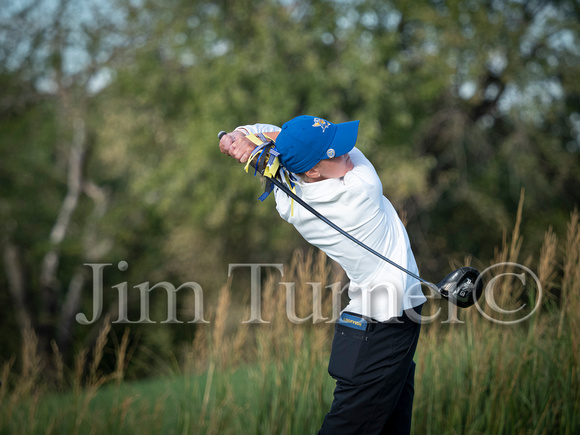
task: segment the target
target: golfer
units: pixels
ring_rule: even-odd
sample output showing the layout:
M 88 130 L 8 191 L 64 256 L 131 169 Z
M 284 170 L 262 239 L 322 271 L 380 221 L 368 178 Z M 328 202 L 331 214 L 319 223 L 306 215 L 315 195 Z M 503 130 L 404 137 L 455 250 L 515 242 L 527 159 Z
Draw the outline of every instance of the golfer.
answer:
M 336 324 L 328 370 L 336 382 L 333 402 L 318 434 L 410 434 L 414 386 L 415 365 L 413 358 L 421 329 L 416 316 L 407 317 L 409 309 L 419 313 L 425 300 L 418 281 L 354 244 L 302 207 L 296 207 L 285 193 L 275 188 L 276 208 L 282 218 L 292 224 L 309 243 L 319 248 L 341 265 L 350 281 L 348 293 L 350 300 Z M 334 124 L 320 117 L 300 116 L 285 123 L 282 128 L 267 124 L 241 126 L 220 138 L 220 151 L 244 164 L 256 146 L 245 135 L 262 133 L 274 140 L 281 164 L 296 176 L 296 194 L 331 221 L 383 255 L 418 275 L 417 267 L 405 228 L 392 205 L 383 194 L 382 184 L 372 164 L 355 146 L 358 134 L 359 121 Z

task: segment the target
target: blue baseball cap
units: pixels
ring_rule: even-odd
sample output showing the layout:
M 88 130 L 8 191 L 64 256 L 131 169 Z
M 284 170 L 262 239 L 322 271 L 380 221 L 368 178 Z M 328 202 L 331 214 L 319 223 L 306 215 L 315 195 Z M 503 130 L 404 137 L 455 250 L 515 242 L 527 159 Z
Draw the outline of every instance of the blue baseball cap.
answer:
M 280 159 L 283 166 L 290 171 L 296 173 L 303 173 L 311 169 L 322 160 L 344 155 L 352 150 L 357 140 L 359 121 L 354 121 L 335 124 L 321 118 L 304 115 L 295 118 L 285 123 L 276 140 L 276 148 L 280 153 Z

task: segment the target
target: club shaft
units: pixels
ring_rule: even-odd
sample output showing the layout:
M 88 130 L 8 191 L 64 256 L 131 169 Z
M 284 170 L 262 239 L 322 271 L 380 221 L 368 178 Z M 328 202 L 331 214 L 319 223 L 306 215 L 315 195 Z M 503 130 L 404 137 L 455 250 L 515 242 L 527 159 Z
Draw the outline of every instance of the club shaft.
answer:
M 344 236 L 374 255 L 397 268 L 412 277 L 423 283 L 434 286 L 431 283 L 423 279 L 416 274 L 399 265 L 383 255 L 368 246 L 341 228 L 317 211 L 295 194 L 281 181 L 275 178 L 267 177 L 273 184 L 311 213 L 318 218 Z M 221 130 L 218 134 L 218 140 L 227 133 Z M 250 166 L 256 166 L 253 161 Z

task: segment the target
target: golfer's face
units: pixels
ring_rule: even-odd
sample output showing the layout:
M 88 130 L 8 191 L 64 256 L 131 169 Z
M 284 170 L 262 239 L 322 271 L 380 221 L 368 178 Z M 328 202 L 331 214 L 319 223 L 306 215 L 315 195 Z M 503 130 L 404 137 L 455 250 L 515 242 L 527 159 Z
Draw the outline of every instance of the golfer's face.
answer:
M 317 169 L 324 178 L 339 178 L 343 177 L 346 173 L 353 169 L 353 164 L 348 153 L 347 154 L 340 156 L 328 159 L 321 160 L 317 165 Z

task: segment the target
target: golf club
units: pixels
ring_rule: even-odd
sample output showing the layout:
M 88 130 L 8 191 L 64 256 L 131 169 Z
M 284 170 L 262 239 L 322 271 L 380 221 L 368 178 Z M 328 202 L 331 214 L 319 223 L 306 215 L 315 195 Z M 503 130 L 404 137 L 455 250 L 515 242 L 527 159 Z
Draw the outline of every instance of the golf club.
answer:
M 467 308 L 474 304 L 480 297 L 483 289 L 483 284 L 480 278 L 480 273 L 474 268 L 466 266 L 456 270 L 450 273 L 436 285 L 424 279 L 389 259 L 365 244 L 335 224 L 312 207 L 295 194 L 280 180 L 274 177 L 267 177 L 273 184 L 315 216 L 346 237 L 379 258 L 387 262 L 412 277 L 434 289 L 444 297 L 461 308 Z M 257 171 L 263 176 L 264 168 L 258 165 Z M 222 131 L 217 135 L 220 140 L 227 132 Z M 270 147 L 275 146 L 275 142 L 271 141 L 265 147 Z M 268 159 L 260 159 L 263 161 Z

